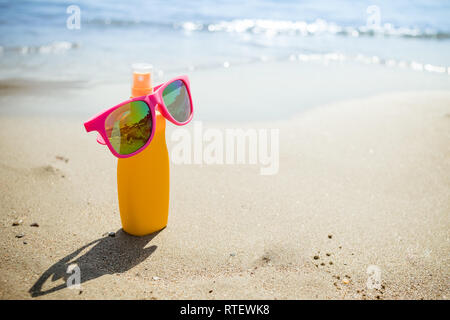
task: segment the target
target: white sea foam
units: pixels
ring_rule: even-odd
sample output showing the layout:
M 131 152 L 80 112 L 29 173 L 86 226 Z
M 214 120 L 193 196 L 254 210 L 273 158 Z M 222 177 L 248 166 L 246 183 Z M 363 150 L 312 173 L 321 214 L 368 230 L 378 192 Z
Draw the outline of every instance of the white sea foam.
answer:
M 38 46 L 29 46 L 25 45 L 21 46 L 3 47 L 1 48 L 0 53 L 18 53 L 23 55 L 32 54 L 56 54 L 63 53 L 68 51 L 79 47 L 79 43 L 73 43 L 65 41 L 57 41 L 49 44 L 42 45 Z
M 335 23 L 326 21 L 322 19 L 317 19 L 312 22 L 284 20 L 262 19 L 235 19 L 227 21 L 222 21 L 214 23 L 204 23 L 188 21 L 181 24 L 181 28 L 187 31 L 200 31 L 204 30 L 208 32 L 244 33 L 261 34 L 272 36 L 280 34 L 285 35 L 296 35 L 307 36 L 324 34 L 345 35 L 353 37 L 368 36 L 383 36 L 406 37 L 419 37 L 432 38 L 437 37 L 446 38 L 450 37 L 450 35 L 445 33 L 440 33 L 435 30 L 429 28 L 422 30 L 417 28 L 397 27 L 389 23 L 377 26 L 362 26 L 358 27 L 350 26 L 340 26 Z
M 450 67 L 422 63 L 415 61 L 407 62 L 402 60 L 398 61 L 394 59 L 386 59 L 376 56 L 369 56 L 361 54 L 358 54 L 354 56 L 350 55 L 345 55 L 341 53 L 331 52 L 333 53 L 317 54 L 299 54 L 297 55 L 293 54 L 289 55 L 288 60 L 293 61 L 322 63 L 327 64 L 332 61 L 354 61 L 365 64 L 378 64 L 392 68 L 396 67 L 404 69 L 409 68 L 415 71 L 425 71 L 433 73 L 446 73 L 450 74 Z

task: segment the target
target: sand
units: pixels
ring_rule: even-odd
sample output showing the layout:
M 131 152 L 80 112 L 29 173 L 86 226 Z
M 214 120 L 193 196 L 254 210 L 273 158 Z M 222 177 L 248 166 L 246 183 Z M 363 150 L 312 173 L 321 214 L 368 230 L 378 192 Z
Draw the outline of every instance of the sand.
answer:
M 280 132 L 280 169 L 277 175 L 261 176 L 256 165 L 171 165 L 171 201 L 168 227 L 159 233 L 139 238 L 128 235 L 121 230 L 116 191 L 116 159 L 95 142 L 95 136 L 84 133 L 80 119 L 42 116 L 3 115 L 0 120 L 0 240 L 0 299 L 437 299 L 450 299 L 450 91 L 426 91 L 390 93 L 324 105 L 285 120 L 253 124 L 226 124 L 204 123 L 205 127 L 279 128 Z M 66 289 L 67 267 L 75 261 L 81 269 L 81 289 Z M 381 271 L 380 289 L 367 289 L 368 267 Z M 24 221 L 18 226 L 11 226 L 17 220 Z M 107 236 L 110 231 L 117 233 L 115 237 Z M 36 221 L 38 227 L 29 226 Z

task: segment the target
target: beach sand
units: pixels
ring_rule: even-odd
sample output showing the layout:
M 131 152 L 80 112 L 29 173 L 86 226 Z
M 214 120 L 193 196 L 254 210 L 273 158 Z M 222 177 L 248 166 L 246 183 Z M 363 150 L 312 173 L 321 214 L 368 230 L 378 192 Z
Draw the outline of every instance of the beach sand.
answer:
M 84 132 L 81 119 L 20 114 L 3 115 L 0 120 L 0 226 L 0 299 L 180 299 L 450 299 L 450 91 L 424 91 L 390 93 L 326 104 L 285 120 L 242 124 L 205 122 L 203 127 L 278 128 L 280 133 L 280 168 L 277 175 L 261 176 L 258 165 L 171 165 L 171 201 L 168 227 L 156 234 L 139 238 L 128 235 L 121 230 L 116 189 L 116 160 L 106 149 L 95 142 L 95 136 Z M 67 267 L 75 261 L 81 270 L 81 289 L 66 289 Z M 366 285 L 370 270 L 379 270 L 382 279 L 380 289 L 368 289 Z M 53 99 L 50 94 L 35 103 Z M 23 221 L 21 225 L 12 226 L 18 219 Z M 115 237 L 107 236 L 110 231 L 117 233 Z M 36 221 L 38 227 L 29 226 Z

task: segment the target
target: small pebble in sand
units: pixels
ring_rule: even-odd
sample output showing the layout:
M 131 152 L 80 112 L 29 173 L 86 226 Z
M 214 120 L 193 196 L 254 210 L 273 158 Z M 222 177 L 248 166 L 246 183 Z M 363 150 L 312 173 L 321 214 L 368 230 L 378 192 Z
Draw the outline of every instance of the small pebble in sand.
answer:
M 346 278 L 342 280 L 342 283 L 345 284 L 349 284 L 350 283 L 349 279 Z
M 153 281 L 157 281 L 161 279 L 161 278 L 157 276 L 153 276 L 152 279 Z
M 214 290 L 209 290 L 209 293 L 212 293 L 213 291 Z
M 21 238 L 25 236 L 25 235 L 21 233 L 22 234 L 18 234 L 14 237 L 18 238 Z
M 319 265 L 324 266 L 325 266 L 325 263 L 323 262 Z
M 330 253 L 326 253 L 326 256 L 330 256 L 331 254 Z
M 39 227 L 39 224 L 36 222 L 32 222 L 34 223 L 30 224 L 31 227 Z
M 319 258 L 318 254 L 317 256 L 316 254 L 313 258 L 314 260 L 318 260 Z
M 18 226 L 22 224 L 23 222 L 23 220 L 17 220 L 19 221 L 14 221 L 12 224 L 12 226 Z
M 236 253 L 230 253 L 230 256 L 234 257 L 235 255 L 236 257 Z
M 115 237 L 116 233 L 115 235 L 115 232 L 109 232 L 108 235 L 110 237 Z
M 57 155 L 57 156 L 54 157 L 58 160 L 64 161 L 66 164 L 69 160 L 69 159 L 62 156 Z
M 331 265 L 333 265 L 333 262 L 331 261 L 328 263 Z
M 25 241 L 22 243 L 26 245 L 28 243 Z
M 332 234 L 329 234 L 328 237 L 330 239 L 332 239 Z

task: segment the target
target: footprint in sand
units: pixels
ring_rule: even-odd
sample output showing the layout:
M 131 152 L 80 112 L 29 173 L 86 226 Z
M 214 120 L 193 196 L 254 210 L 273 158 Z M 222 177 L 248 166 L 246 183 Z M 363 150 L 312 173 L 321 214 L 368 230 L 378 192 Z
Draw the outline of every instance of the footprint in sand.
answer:
M 51 165 L 45 165 L 47 166 L 42 166 L 34 168 L 33 170 L 36 174 L 47 175 L 54 175 L 58 174 L 60 170 L 57 168 L 56 168 Z
M 35 175 L 43 177 L 53 177 L 60 176 L 61 178 L 65 178 L 65 174 L 61 172 L 61 170 L 51 165 L 45 165 L 47 166 L 42 166 L 34 168 L 32 170 Z

